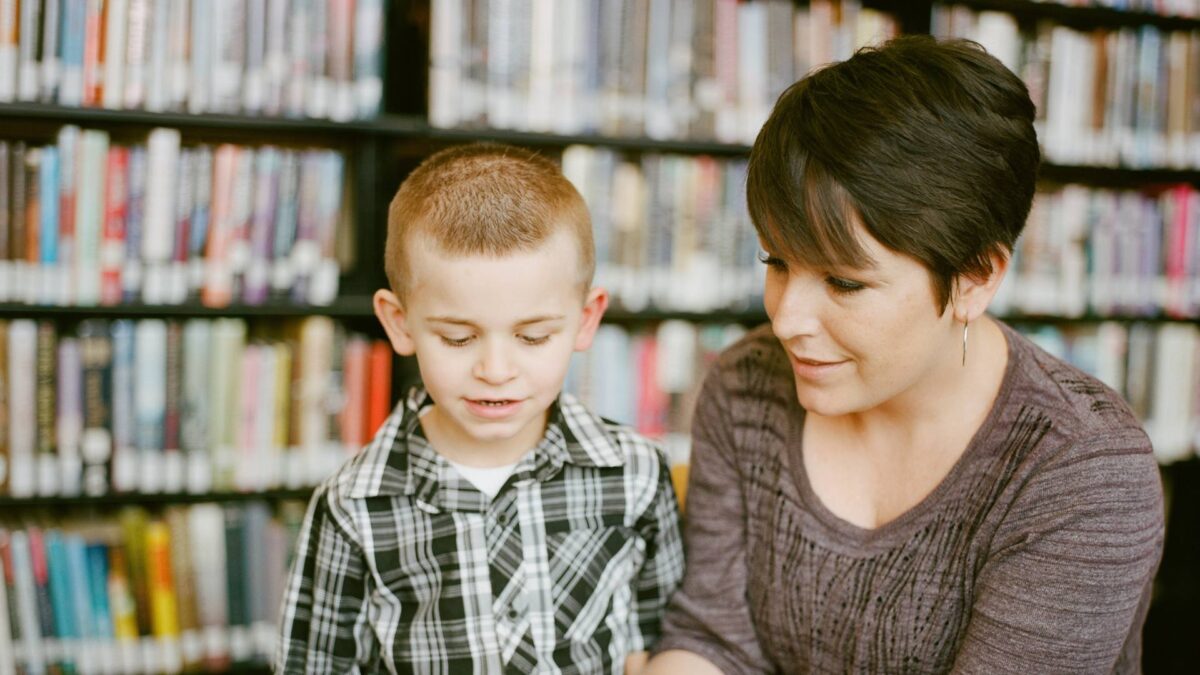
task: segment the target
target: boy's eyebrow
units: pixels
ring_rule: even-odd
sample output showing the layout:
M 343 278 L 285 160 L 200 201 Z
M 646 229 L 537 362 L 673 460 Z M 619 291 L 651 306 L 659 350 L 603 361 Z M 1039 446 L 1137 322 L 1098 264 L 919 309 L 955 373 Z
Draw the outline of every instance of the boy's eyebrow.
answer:
M 519 327 L 545 322 L 565 319 L 565 316 L 560 314 L 552 314 L 548 315 L 540 315 L 527 318 L 518 321 L 515 325 Z M 430 322 L 476 327 L 475 323 L 469 320 L 450 316 L 434 316 L 427 319 Z

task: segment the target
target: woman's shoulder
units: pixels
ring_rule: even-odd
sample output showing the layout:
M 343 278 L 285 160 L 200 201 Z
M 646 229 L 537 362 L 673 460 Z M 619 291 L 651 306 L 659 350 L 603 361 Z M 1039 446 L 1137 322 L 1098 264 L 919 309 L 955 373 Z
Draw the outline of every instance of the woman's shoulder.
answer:
M 1009 391 L 1005 404 L 1016 416 L 1035 414 L 1048 421 L 1048 432 L 1056 438 L 1055 446 L 1078 453 L 1086 453 L 1105 448 L 1112 449 L 1120 448 L 1134 455 L 1147 455 L 1153 464 L 1151 443 L 1139 419 L 1121 395 L 1095 377 L 1049 353 L 1011 328 L 1004 326 L 1010 345 Z
M 983 474 L 996 477 L 993 502 L 1004 506 L 996 511 L 1005 515 L 1000 547 L 1025 539 L 1032 530 L 1045 531 L 1059 527 L 1107 527 L 1128 531 L 1161 526 L 1162 494 L 1159 471 L 1150 440 L 1136 416 L 1119 395 L 1104 383 L 1049 353 L 1010 328 L 1004 326 L 1010 348 L 1008 369 L 995 417 L 1000 426 L 989 434 L 989 451 L 975 455 Z

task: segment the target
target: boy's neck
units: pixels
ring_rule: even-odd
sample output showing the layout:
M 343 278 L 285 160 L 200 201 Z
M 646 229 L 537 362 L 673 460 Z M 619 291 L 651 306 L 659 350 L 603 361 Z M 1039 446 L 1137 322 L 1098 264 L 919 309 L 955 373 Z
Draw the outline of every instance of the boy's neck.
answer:
M 544 436 L 549 413 L 545 410 L 541 416 L 512 436 L 495 440 L 480 439 L 470 436 L 435 404 L 427 408 L 420 417 L 422 431 L 433 450 L 444 458 L 469 467 L 488 468 L 515 464 L 535 448 Z

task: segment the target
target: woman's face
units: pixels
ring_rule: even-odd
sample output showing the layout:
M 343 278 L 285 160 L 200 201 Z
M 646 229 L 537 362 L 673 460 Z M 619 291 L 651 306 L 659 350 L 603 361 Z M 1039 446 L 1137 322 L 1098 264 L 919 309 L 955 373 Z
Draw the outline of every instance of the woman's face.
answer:
M 938 386 L 938 374 L 961 363 L 962 324 L 955 321 L 949 308 L 940 315 L 927 269 L 914 259 L 887 249 L 859 226 L 856 233 L 874 265 L 859 269 L 813 269 L 766 252 L 767 269 L 764 302 L 774 332 L 787 351 L 793 371 L 798 402 L 807 410 L 825 416 L 862 412 L 919 394 L 923 387 Z

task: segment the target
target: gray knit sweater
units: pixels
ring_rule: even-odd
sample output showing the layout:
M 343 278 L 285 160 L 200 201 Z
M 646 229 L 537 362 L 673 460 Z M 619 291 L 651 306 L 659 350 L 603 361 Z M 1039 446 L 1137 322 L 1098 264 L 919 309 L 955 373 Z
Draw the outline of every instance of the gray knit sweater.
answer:
M 1148 438 L 1124 402 L 1103 384 L 1049 355 L 1005 326 L 1010 358 L 1000 391 L 990 414 L 957 464 L 927 498 L 897 519 L 875 530 L 862 529 L 840 519 L 822 505 L 808 482 L 801 453 L 804 412 L 797 404 L 790 367 L 779 343 L 764 326 L 725 352 L 709 375 L 696 413 L 685 531 L 688 570 L 681 590 L 673 597 L 656 651 L 679 648 L 703 655 L 728 674 L 752 672 L 817 673 L 1139 673 L 1142 629 L 1164 538 L 1161 482 Z

